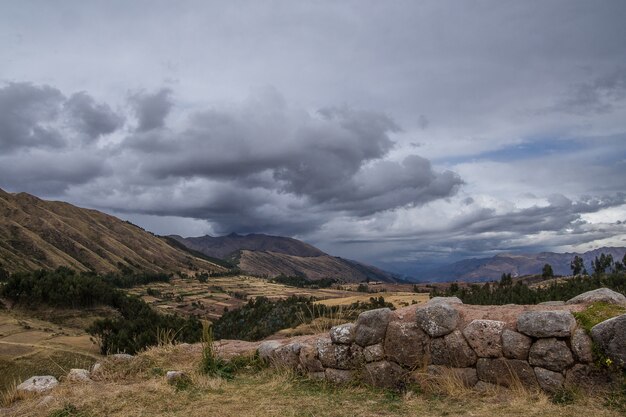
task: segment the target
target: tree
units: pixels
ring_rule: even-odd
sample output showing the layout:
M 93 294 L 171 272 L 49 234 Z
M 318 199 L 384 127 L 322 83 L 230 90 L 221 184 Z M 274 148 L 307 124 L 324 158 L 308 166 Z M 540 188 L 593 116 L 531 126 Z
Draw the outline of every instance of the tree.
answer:
M 503 273 L 500 280 L 499 285 L 503 287 L 512 285 L 512 277 L 510 273 L 506 274 L 507 273 Z
M 570 264 L 570 267 L 574 276 L 580 275 L 583 270 L 585 270 L 584 262 L 582 258 L 577 255 L 576 255 Z
M 593 264 L 594 274 L 599 275 L 604 273 L 612 268 L 613 264 L 613 259 L 611 254 L 606 255 L 602 252 L 599 257 L 595 257 Z
M 553 270 L 550 264 L 546 263 L 543 268 L 542 271 L 542 278 L 552 278 L 554 275 Z

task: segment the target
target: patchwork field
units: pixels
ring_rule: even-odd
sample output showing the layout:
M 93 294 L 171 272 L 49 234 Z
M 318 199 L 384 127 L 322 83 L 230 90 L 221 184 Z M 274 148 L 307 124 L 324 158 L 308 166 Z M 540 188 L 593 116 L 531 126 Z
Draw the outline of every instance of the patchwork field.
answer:
M 381 292 L 379 293 L 360 293 L 357 295 L 352 294 L 346 297 L 326 299 L 318 302 L 327 306 L 346 306 L 358 302 L 367 302 L 372 297 L 378 297 L 382 296 L 387 302 L 391 302 L 396 308 L 404 307 L 413 304 L 421 304 L 427 302 L 429 298 L 429 294 L 425 293 L 401 292 Z
M 0 310 L 0 392 L 15 382 L 19 382 L 33 375 L 49 375 L 60 376 L 66 374 L 69 369 L 87 367 L 94 363 L 99 357 L 97 345 L 92 342 L 84 330 L 85 323 L 88 318 L 86 314 L 77 312 L 60 312 L 55 323 L 30 316 L 31 312 L 25 312 Z M 37 315 L 48 316 L 50 312 L 38 311 Z

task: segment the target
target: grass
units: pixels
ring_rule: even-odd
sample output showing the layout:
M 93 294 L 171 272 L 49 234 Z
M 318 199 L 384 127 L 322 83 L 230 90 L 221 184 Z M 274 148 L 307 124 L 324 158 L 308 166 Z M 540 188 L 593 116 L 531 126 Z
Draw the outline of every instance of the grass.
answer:
M 437 385 L 426 389 L 409 387 L 405 392 L 395 392 L 354 384 L 339 387 L 322 381 L 314 381 L 289 371 L 241 366 L 231 379 L 209 376 L 197 370 L 203 354 L 201 346 L 165 346 L 150 349 L 129 362 L 104 361 L 102 370 L 90 384 L 63 382 L 52 392 L 53 399 L 42 405 L 41 398 L 27 398 L 16 402 L 2 414 L 11 417 L 40 417 L 63 416 L 88 417 L 147 416 L 196 417 L 215 414 L 222 416 L 403 416 L 457 416 L 494 417 L 504 415 L 529 417 L 551 415 L 570 417 L 589 415 L 600 417 L 615 417 L 623 415 L 620 410 L 607 406 L 604 398 L 585 396 L 576 397 L 564 404 L 556 404 L 543 394 L 516 389 L 479 393 L 466 388 L 452 376 L 440 378 Z M 183 389 L 168 384 L 163 374 L 168 370 L 181 370 L 191 377 Z
M 597 302 L 590 305 L 584 310 L 580 312 L 574 312 L 573 314 L 580 325 L 589 332 L 593 326 L 599 323 L 622 314 L 626 314 L 626 307 L 602 302 Z

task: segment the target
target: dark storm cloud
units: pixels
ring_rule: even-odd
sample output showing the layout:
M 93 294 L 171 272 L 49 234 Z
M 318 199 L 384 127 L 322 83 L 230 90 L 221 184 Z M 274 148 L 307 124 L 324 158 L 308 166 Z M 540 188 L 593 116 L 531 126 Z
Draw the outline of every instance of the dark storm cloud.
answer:
M 96 103 L 94 99 L 84 92 L 80 92 L 72 95 L 66 102 L 65 106 L 70 115 L 76 129 L 82 132 L 92 139 L 104 135 L 112 133 L 121 127 L 124 122 L 124 118 L 112 111 L 110 107 L 106 104 Z
M 154 93 L 147 93 L 143 92 L 132 95 L 131 99 L 138 122 L 137 131 L 142 132 L 164 127 L 165 119 L 171 110 L 173 103 L 171 97 L 171 89 L 164 88 Z
M 35 86 L 28 83 L 10 83 L 0 89 L 0 152 L 5 153 L 14 151 L 20 148 L 35 147 L 41 147 L 56 148 L 63 147 L 66 143 L 58 129 L 50 124 L 56 121 L 61 111 L 64 97 L 59 90 L 48 86 Z

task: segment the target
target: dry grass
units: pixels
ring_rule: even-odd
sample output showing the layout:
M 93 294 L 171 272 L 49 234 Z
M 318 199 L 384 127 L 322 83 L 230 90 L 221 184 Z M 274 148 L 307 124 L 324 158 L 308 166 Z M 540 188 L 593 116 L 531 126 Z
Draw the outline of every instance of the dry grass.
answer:
M 397 308 L 404 307 L 413 304 L 423 304 L 429 300 L 429 293 L 397 292 L 381 292 L 379 293 L 365 293 L 338 298 L 327 299 L 317 302 L 329 306 L 346 306 L 358 302 L 368 302 L 371 297 L 383 297 L 386 302 L 390 302 Z
M 71 383 L 65 380 L 50 394 L 54 397 L 41 404 L 41 397 L 26 398 L 13 403 L 10 409 L 4 409 L 0 414 L 13 417 L 48 417 L 61 410 L 73 410 L 68 416 L 150 416 L 197 417 L 209 415 L 232 416 L 459 416 L 490 417 L 507 415 L 528 417 L 552 415 L 578 417 L 582 415 L 605 417 L 621 416 L 620 412 L 604 405 L 603 399 L 593 397 L 579 398 L 573 404 L 563 405 L 554 404 L 544 395 L 529 391 L 499 389 L 495 392 L 477 393 L 468 389 L 454 375 L 444 375 L 438 379 L 437 390 L 414 389 L 402 394 L 355 385 L 339 387 L 323 382 L 312 381 L 288 372 L 268 369 L 238 373 L 232 381 L 208 377 L 197 372 L 201 351 L 194 346 L 167 346 L 148 350 L 130 362 L 105 361 L 102 371 L 93 383 Z M 183 370 L 191 377 L 191 384 L 181 389 L 168 385 L 163 374 L 170 369 Z

